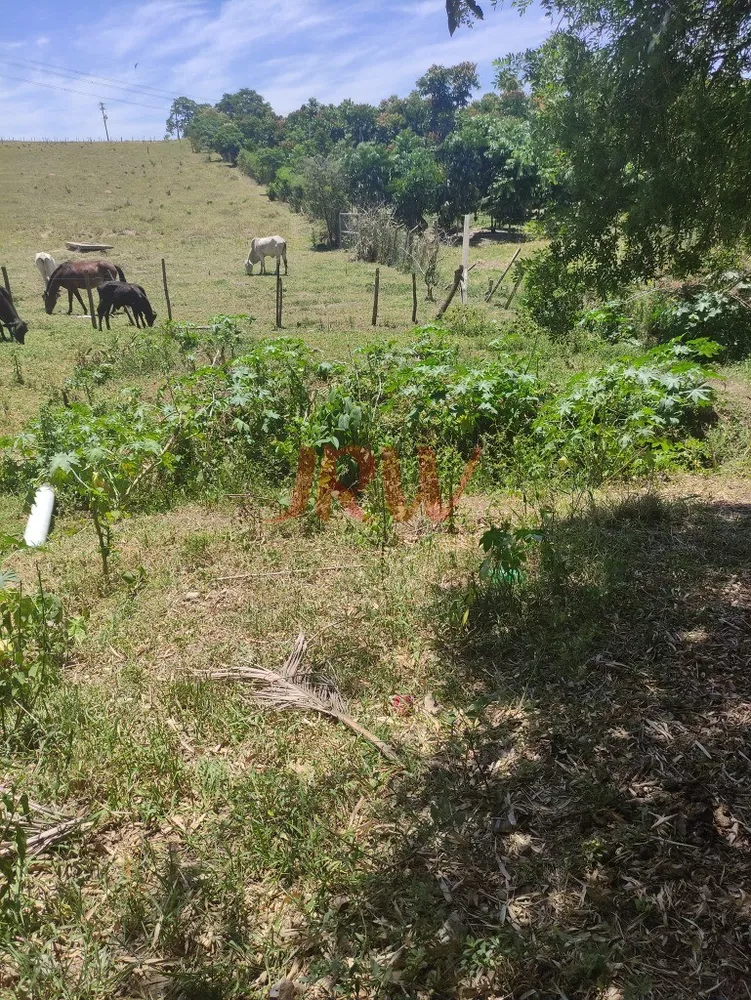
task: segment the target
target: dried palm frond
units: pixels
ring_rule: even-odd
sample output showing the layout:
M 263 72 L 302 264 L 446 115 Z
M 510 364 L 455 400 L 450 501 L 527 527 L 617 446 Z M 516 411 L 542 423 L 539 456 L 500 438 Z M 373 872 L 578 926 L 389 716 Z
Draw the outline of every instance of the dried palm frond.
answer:
M 23 830 L 25 852 L 38 853 L 58 842 L 74 831 L 92 826 L 95 820 L 82 817 L 70 817 L 56 809 L 29 800 L 23 795 L 19 796 L 11 786 L 0 785 L 0 859 L 14 855 L 19 850 L 18 833 Z
M 400 759 L 393 748 L 364 727 L 348 714 L 340 693 L 332 682 L 324 678 L 314 679 L 310 672 L 304 672 L 302 665 L 308 643 L 307 638 L 300 633 L 296 640 L 292 651 L 280 670 L 276 671 L 258 667 L 238 667 L 226 670 L 207 672 L 204 676 L 213 680 L 232 680 L 256 683 L 253 695 L 256 700 L 281 710 L 291 709 L 313 711 L 340 722 L 373 744 L 381 754 L 394 763 L 401 764 Z

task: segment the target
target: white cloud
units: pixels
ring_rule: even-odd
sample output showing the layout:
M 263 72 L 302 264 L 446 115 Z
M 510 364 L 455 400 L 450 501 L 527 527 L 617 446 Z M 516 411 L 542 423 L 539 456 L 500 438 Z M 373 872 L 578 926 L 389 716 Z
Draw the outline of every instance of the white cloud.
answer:
M 493 58 L 540 43 L 549 27 L 534 9 L 522 18 L 512 10 L 488 11 L 483 22 L 448 37 L 443 0 L 358 0 L 342 4 L 332 0 L 287 0 L 282 6 L 260 0 L 145 0 L 132 8 L 115 1 L 109 13 L 73 33 L 73 41 L 56 43 L 55 64 L 79 68 L 83 51 L 93 74 L 215 103 L 224 92 L 247 86 L 260 91 L 279 113 L 287 113 L 312 96 L 329 103 L 346 99 L 375 102 L 393 93 L 405 94 L 432 63 L 453 64 L 467 59 L 479 63 L 483 85 L 490 86 Z M 4 135 L 99 135 L 98 100 L 109 102 L 111 132 L 128 137 L 162 135 L 170 97 L 109 89 L 84 77 L 67 78 L 30 70 L 17 72 L 15 76 L 90 93 L 90 98 L 51 89 L 17 89 L 0 95 L 0 129 Z M 6 49 L 32 44 L 42 47 L 50 40 L 43 36 L 5 42 Z M 151 110 L 115 101 L 119 97 L 160 108 Z M 69 0 L 82 17 L 86 16 L 85 0 Z

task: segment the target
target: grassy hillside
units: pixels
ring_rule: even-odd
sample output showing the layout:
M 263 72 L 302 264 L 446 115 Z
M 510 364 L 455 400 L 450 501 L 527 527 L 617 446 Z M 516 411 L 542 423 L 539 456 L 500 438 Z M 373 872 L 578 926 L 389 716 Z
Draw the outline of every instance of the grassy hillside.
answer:
M 311 249 L 310 226 L 232 170 L 172 144 L 1 146 L 2 252 L 29 335 L 24 349 L 0 344 L 0 381 L 6 429 L 18 430 L 76 369 L 87 376 L 69 391 L 77 406 L 47 410 L 39 432 L 64 467 L 73 448 L 95 467 L 83 501 L 72 475 L 64 483 L 49 545 L 5 556 L 28 511 L 26 488 L 44 468 L 19 450 L 3 467 L 0 553 L 23 583 L 0 591 L 0 992 L 1 1000 L 255 1000 L 263 997 L 644 1000 L 747 997 L 751 974 L 748 890 L 750 831 L 751 416 L 748 363 L 735 367 L 713 406 L 697 407 L 669 394 L 681 378 L 624 365 L 556 397 L 568 369 L 602 368 L 623 346 L 553 343 L 513 322 L 503 327 L 508 353 L 483 369 L 502 309 L 487 309 L 473 336 L 450 336 L 433 369 L 415 349 L 402 367 L 385 351 L 354 368 L 352 349 L 371 340 L 372 267 Z M 286 355 L 270 375 L 263 362 L 280 344 L 256 346 L 232 409 L 221 367 L 200 375 L 166 338 L 133 336 L 121 318 L 112 337 L 96 334 L 82 318 L 44 315 L 33 255 L 43 249 L 62 259 L 65 238 L 111 241 L 126 274 L 146 286 L 161 317 L 160 258 L 167 258 L 176 318 L 202 322 L 215 313 L 251 313 L 258 319 L 244 337 L 273 333 L 273 280 L 245 277 L 241 264 L 251 234 L 278 230 L 290 243 L 286 327 L 318 351 L 301 377 Z M 288 428 L 343 385 L 406 451 L 418 433 L 447 428 L 440 460 L 444 493 L 481 407 L 491 427 L 474 490 L 438 528 L 422 512 L 404 525 L 390 519 L 380 479 L 364 501 L 368 516 L 275 520 L 288 498 L 296 456 Z M 231 667 L 280 670 L 300 633 L 309 639 L 304 663 L 318 683 L 335 683 L 356 728 L 312 711 L 280 711 L 253 698 L 251 683 L 221 677 Z M 606 465 L 622 446 L 632 458 L 654 411 L 639 393 L 646 380 L 680 425 L 672 471 L 629 482 L 567 477 L 571 465 Z M 141 503 L 112 512 L 111 584 L 104 581 L 90 504 L 116 467 L 142 457 Z M 381 268 L 383 318 L 376 335 L 408 341 L 411 288 L 403 275 Z M 164 412 L 184 414 L 164 432 L 172 463 L 136 435 L 158 408 L 116 408 L 125 388 L 141 386 L 148 404 L 163 385 Z M 566 410 L 584 413 L 575 433 L 549 436 L 533 419 L 543 405 L 552 425 Z M 472 249 L 475 271 L 496 271 L 512 247 L 486 243 Z M 480 537 L 496 525 L 502 561 L 483 572 Z M 101 450 L 99 419 L 114 413 L 121 449 Z M 318 359 L 343 359 L 337 383 Z M 332 422 L 357 408 L 331 403 Z M 396 761 L 361 732 L 390 744 Z M 264 391 L 269 405 L 248 430 Z M 503 386 L 486 404 L 487 379 Z
M 57 262 L 80 257 L 65 249 L 66 239 L 114 244 L 107 258 L 121 265 L 127 277 L 145 287 L 161 320 L 166 318 L 161 275 L 161 257 L 166 258 L 174 319 L 204 324 L 214 314 L 254 316 L 253 333 L 262 334 L 274 331 L 274 277 L 246 276 L 243 267 L 251 237 L 278 233 L 288 240 L 289 275 L 285 280 L 284 331 L 301 334 L 326 356 L 348 357 L 350 350 L 374 335 L 371 325 L 374 267 L 350 262 L 345 252 L 314 251 L 310 223 L 281 204 L 268 201 L 265 190 L 224 163 L 192 153 L 187 142 L 133 143 L 3 143 L 0 147 L 0 183 L 3 193 L 0 262 L 7 266 L 18 311 L 31 327 L 26 350 L 17 353 L 24 385 L 19 387 L 11 349 L 0 350 L 0 384 L 6 405 L 5 420 L 12 427 L 35 410 L 39 400 L 60 386 L 73 367 L 77 352 L 103 340 L 80 315 L 67 318 L 67 296 L 63 295 L 52 317 L 44 314 L 41 279 L 33 263 L 36 252 L 50 252 Z M 412 308 L 410 277 L 382 266 L 378 331 L 393 337 L 409 328 Z M 471 250 L 473 291 L 479 304 L 490 273 L 496 275 L 515 247 L 486 240 Z M 424 288 L 419 293 L 418 322 L 434 317 L 437 305 L 425 301 Z M 459 250 L 444 266 L 448 281 L 458 260 Z M 493 315 L 501 315 L 502 294 L 493 304 Z M 114 321 L 122 336 L 129 332 L 123 319 Z

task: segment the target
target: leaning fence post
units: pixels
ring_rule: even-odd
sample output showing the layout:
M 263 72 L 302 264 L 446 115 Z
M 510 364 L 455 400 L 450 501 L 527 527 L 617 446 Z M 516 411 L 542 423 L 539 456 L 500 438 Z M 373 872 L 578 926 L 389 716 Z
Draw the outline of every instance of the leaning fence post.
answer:
M 436 319 L 440 319 L 448 308 L 462 280 L 464 273 L 464 269 L 462 265 L 455 270 L 453 286 L 449 294 L 436 315 Z
M 87 294 L 92 327 L 96 330 L 97 328 L 97 321 L 94 308 L 94 304 L 91 286 L 91 282 L 88 273 L 85 277 L 85 283 Z
M 412 317 L 411 321 L 414 325 L 417 321 L 417 289 L 416 274 L 413 270 L 412 275 Z
M 5 266 L 2 266 L 2 274 L 5 288 L 12 303 L 13 298 L 7 270 Z
M 511 302 L 515 295 L 523 278 L 523 274 L 520 274 L 516 282 L 513 287 L 511 292 L 507 300 L 504 308 L 509 309 Z
M 164 292 L 166 301 L 168 320 L 172 322 L 172 312 L 167 280 L 166 267 L 165 259 L 162 257 L 161 262 Z
M 485 301 L 490 303 L 490 301 L 521 252 L 521 248 L 518 248 L 514 254 L 511 260 L 493 287 L 492 280 L 491 285 L 485 297 Z
M 380 269 L 376 267 L 375 275 L 374 294 L 374 298 L 372 316 L 372 325 L 376 326 L 377 321 L 378 309 L 379 291 Z

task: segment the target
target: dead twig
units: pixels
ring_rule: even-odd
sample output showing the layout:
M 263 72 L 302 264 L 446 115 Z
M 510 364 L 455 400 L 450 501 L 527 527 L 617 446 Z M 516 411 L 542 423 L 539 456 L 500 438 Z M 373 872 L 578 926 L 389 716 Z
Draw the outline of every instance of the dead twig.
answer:
M 262 571 L 258 572 L 225 576 L 215 578 L 215 582 L 226 582 L 246 579 L 270 577 L 279 577 L 291 575 L 300 575 L 313 574 L 319 572 L 334 572 L 360 568 L 362 564 L 353 564 L 351 565 L 337 565 L 299 569 L 288 569 L 277 571 Z

